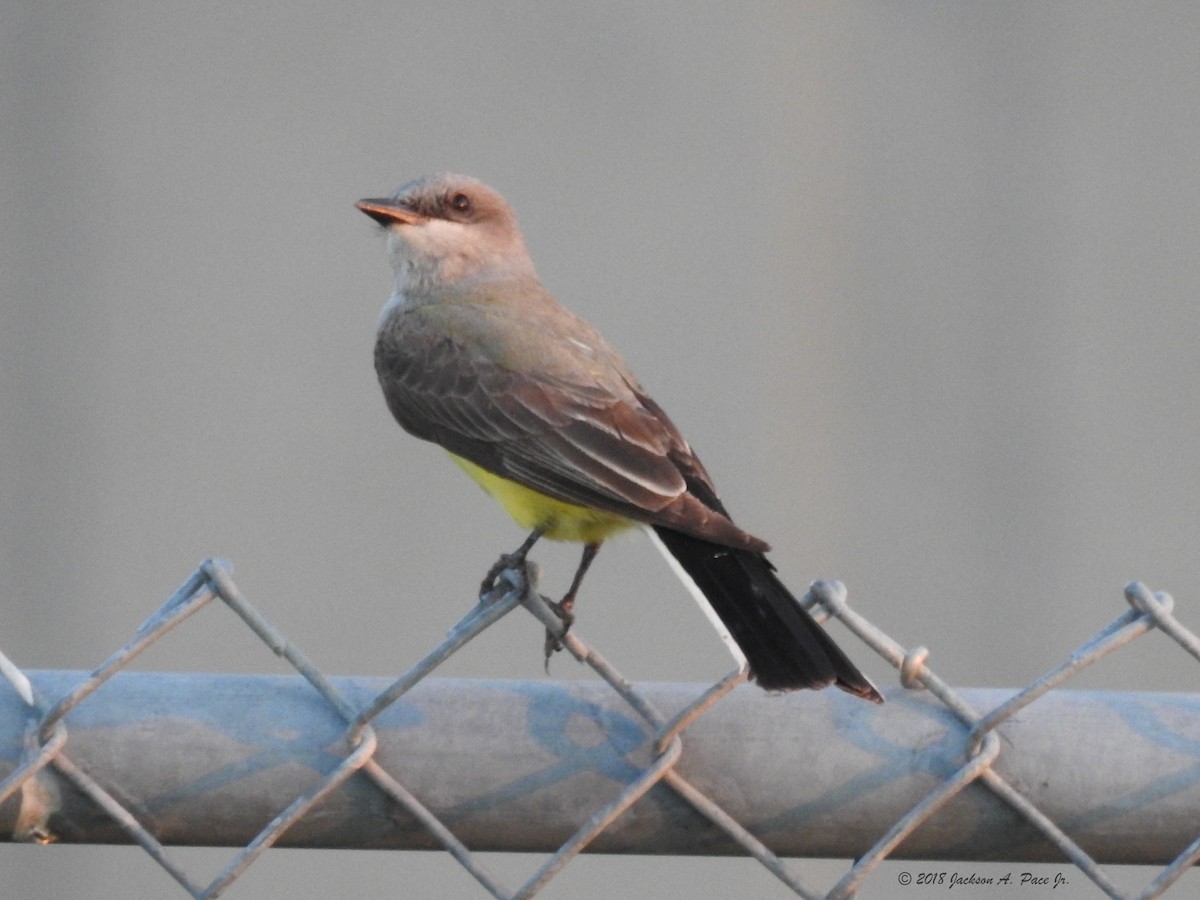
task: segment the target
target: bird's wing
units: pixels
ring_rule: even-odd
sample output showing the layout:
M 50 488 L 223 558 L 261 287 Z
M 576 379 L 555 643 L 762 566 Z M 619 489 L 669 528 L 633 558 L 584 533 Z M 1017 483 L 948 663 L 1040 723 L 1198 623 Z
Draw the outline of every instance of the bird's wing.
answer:
M 625 516 L 637 521 L 674 528 L 721 544 L 759 550 L 767 545 L 737 528 L 726 516 L 705 471 L 673 424 L 624 372 L 605 372 L 612 377 L 596 378 L 594 366 L 534 366 L 518 373 L 437 330 L 409 327 L 399 341 L 385 327 L 376 346 L 376 367 L 389 408 L 402 426 L 412 434 L 435 443 L 489 471 L 560 500 Z

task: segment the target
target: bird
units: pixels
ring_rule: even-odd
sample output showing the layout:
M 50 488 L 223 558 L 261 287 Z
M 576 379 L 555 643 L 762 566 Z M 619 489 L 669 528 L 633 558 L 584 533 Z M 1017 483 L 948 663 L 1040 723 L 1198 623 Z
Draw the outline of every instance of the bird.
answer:
M 835 686 L 867 700 L 882 702 L 879 692 L 790 593 L 766 555 L 770 545 L 734 524 L 702 463 L 671 419 L 646 391 L 618 353 L 593 326 L 558 302 L 541 283 L 512 208 L 499 192 L 470 176 L 444 173 L 414 179 L 387 196 L 362 199 L 355 206 L 384 229 L 395 282 L 380 315 L 374 349 L 375 369 L 387 406 L 400 426 L 415 437 L 439 444 L 529 535 L 515 552 L 502 555 L 482 583 L 485 592 L 503 569 L 521 564 L 540 538 L 582 543 L 582 555 L 570 587 L 556 608 L 569 628 L 577 592 L 603 541 L 620 532 L 642 525 L 687 586 L 732 637 L 734 654 L 750 679 L 769 692 Z

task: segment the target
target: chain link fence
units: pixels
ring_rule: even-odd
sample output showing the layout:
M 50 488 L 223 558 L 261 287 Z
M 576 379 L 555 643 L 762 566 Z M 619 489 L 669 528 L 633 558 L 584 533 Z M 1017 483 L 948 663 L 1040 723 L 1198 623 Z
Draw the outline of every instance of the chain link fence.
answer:
M 897 669 L 902 687 L 888 698 L 897 702 L 917 691 L 946 722 L 936 764 L 920 763 L 929 734 L 917 735 L 886 712 L 830 691 L 765 717 L 759 704 L 780 701 L 754 689 L 737 690 L 745 675 L 735 671 L 712 687 L 633 685 L 572 630 L 560 638 L 566 649 L 599 676 L 599 685 L 564 687 L 584 719 L 600 724 L 595 754 L 578 742 L 563 752 L 620 784 L 615 794 L 566 792 L 532 837 L 503 823 L 471 824 L 480 804 L 451 803 L 408 785 L 421 781 L 415 758 L 392 741 L 399 700 L 419 685 L 440 699 L 431 707 L 493 705 L 483 689 L 516 691 L 494 682 L 455 685 L 427 677 L 445 660 L 518 605 L 560 635 L 561 621 L 537 590 L 537 566 L 507 573 L 431 653 L 391 684 L 328 677 L 240 595 L 226 563 L 209 559 L 137 631 L 133 638 L 90 674 L 24 672 L 0 653 L 0 772 L 0 826 L 15 841 L 95 840 L 136 842 L 193 898 L 217 898 L 272 845 L 331 846 L 325 834 L 334 830 L 346 846 L 404 846 L 444 848 L 494 898 L 532 898 L 582 851 L 746 853 L 800 897 L 850 898 L 887 857 L 974 858 L 1066 859 L 1110 898 L 1124 896 L 1100 863 L 1154 861 L 1162 867 L 1135 897 L 1159 897 L 1200 858 L 1200 817 L 1196 813 L 1200 722 L 1195 695 L 1114 695 L 1101 702 L 1072 701 L 1035 723 L 1028 708 L 1093 662 L 1151 631 L 1160 631 L 1199 661 L 1200 641 L 1172 616 L 1173 599 L 1135 582 L 1125 589 L 1129 608 L 1056 667 L 1017 693 L 954 689 L 929 668 L 926 648 L 906 649 L 849 607 L 839 582 L 815 582 L 803 602 L 820 621 L 833 615 Z M 249 767 L 242 751 L 203 744 L 170 702 L 188 690 L 216 695 L 214 675 L 192 683 L 136 672 L 111 680 L 146 648 L 214 600 L 222 602 L 306 681 L 296 730 L 312 727 L 314 704 L 335 726 L 317 739 L 307 772 L 316 773 L 299 793 L 253 796 L 272 818 L 244 841 L 217 812 L 198 801 L 182 824 L 165 821 L 162 784 L 140 796 L 131 783 L 159 757 L 195 757 L 189 763 L 226 788 L 279 762 L 269 751 Z M 796 751 L 828 777 L 809 777 L 821 799 L 794 796 L 787 781 L 767 785 L 790 810 L 804 805 L 821 828 L 786 840 L 743 794 L 754 775 L 738 769 L 758 739 L 785 756 L 802 733 L 828 734 L 849 727 L 875 729 L 901 752 L 885 775 L 866 756 L 806 745 Z M 1067 750 L 1050 776 L 1073 792 L 1069 814 L 1044 775 L 1021 770 L 1020 759 L 1070 742 L 1080 706 L 1142 731 L 1147 715 L 1157 723 L 1140 756 L 1113 756 L 1112 766 L 1146 776 L 1105 796 L 1072 781 L 1080 760 Z M 125 763 L 76 762 L 68 718 L 94 704 L 135 704 L 117 688 L 139 693 L 136 705 L 154 707 L 156 724 L 106 729 L 115 743 L 145 737 L 137 753 L 113 751 Z M 461 733 L 439 733 L 435 753 L 471 760 L 485 754 L 523 759 L 523 727 L 489 733 L 482 750 Z M 502 884 L 479 859 L 479 849 L 529 849 L 554 842 L 542 864 L 517 888 Z M 205 885 L 183 870 L 164 845 L 174 842 L 238 846 L 228 864 Z M 843 878 L 826 893 L 812 889 L 781 856 L 854 857 Z M 244 718 L 277 716 L 288 686 L 249 677 L 239 698 L 259 690 Z M 520 792 L 555 786 L 514 762 L 496 809 Z M 937 826 L 964 796 L 975 797 L 970 834 L 958 820 L 939 833 Z M 1102 840 L 1099 826 L 1134 815 L 1139 842 L 1118 829 Z M 793 720 L 794 732 L 754 737 L 763 721 Z M 907 778 L 902 801 L 862 803 Z M 213 697 L 204 715 L 218 716 L 234 701 Z M 708 765 L 708 771 L 685 765 L 685 746 Z M 835 828 L 822 818 L 833 809 L 850 810 Z M 638 810 L 653 804 L 656 815 L 638 819 Z M 187 830 L 208 816 L 210 831 Z M 1106 719 L 1100 726 L 1115 735 L 1122 730 Z M 572 823 L 563 835 L 549 821 Z

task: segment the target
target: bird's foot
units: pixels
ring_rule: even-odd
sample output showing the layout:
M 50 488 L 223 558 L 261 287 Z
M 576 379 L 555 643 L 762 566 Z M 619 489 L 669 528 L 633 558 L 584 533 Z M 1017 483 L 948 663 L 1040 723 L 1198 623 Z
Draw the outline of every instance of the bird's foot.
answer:
M 499 583 L 500 577 L 505 571 L 514 570 L 518 571 L 527 584 L 529 580 L 529 575 L 526 558 L 530 550 L 543 533 L 545 529 L 540 527 L 533 530 L 523 543 L 514 552 L 501 555 L 488 571 L 480 585 L 480 600 L 484 601 L 492 595 L 500 587 Z
M 485 599 L 502 586 L 500 576 L 507 571 L 514 570 L 520 573 L 523 579 L 527 580 L 526 562 L 526 554 L 522 552 L 502 554 L 490 568 L 481 583 L 480 588 L 480 599 Z
M 573 613 L 574 597 L 567 595 L 560 602 L 548 604 L 562 622 L 562 630 L 556 634 L 550 628 L 546 629 L 544 650 L 545 654 L 545 666 L 548 674 L 549 662 L 552 654 L 563 649 L 562 639 L 576 619 Z

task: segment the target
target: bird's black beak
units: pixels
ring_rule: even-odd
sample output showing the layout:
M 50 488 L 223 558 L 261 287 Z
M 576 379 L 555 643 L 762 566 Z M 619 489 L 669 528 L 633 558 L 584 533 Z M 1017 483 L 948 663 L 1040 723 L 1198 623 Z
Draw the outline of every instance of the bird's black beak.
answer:
M 396 224 L 416 224 L 428 218 L 400 204 L 394 198 L 370 198 L 360 200 L 356 204 L 356 208 L 372 218 L 381 225 L 386 227 Z

